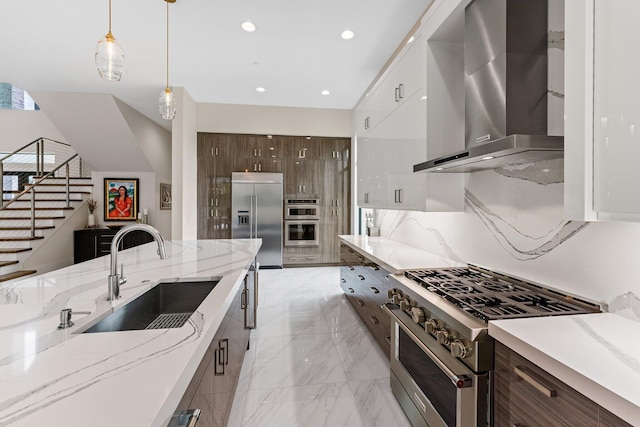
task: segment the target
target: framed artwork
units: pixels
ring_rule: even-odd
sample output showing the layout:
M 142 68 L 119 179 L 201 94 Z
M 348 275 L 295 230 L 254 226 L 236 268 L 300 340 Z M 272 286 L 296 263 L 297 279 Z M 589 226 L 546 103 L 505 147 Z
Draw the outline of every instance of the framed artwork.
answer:
M 165 210 L 170 210 L 172 205 L 172 200 L 171 185 L 169 184 L 160 183 L 160 209 Z
M 139 197 L 139 179 L 135 178 L 104 178 L 104 221 L 136 221 L 138 213 Z

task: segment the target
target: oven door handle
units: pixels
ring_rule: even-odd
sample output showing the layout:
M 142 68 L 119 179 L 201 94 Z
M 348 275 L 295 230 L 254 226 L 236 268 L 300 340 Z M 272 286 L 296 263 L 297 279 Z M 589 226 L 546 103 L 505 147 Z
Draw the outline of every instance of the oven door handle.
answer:
M 452 383 L 459 389 L 470 387 L 472 386 L 472 379 L 465 375 L 457 375 L 448 367 L 425 345 L 421 341 L 403 322 L 388 306 L 389 304 L 383 304 L 382 307 L 390 316 L 403 330 L 413 340 L 415 344 L 419 346 L 421 350 L 425 352 L 430 359 L 447 375 Z

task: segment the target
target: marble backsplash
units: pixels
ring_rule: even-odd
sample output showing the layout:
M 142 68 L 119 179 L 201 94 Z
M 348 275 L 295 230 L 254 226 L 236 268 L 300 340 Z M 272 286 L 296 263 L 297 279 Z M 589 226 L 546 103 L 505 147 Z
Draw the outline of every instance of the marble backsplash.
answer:
M 437 213 L 384 210 L 375 210 L 374 219 L 384 237 L 463 262 L 479 265 L 608 305 L 608 310 L 640 321 L 640 224 L 616 222 L 585 222 L 567 221 L 563 219 L 563 183 L 558 181 L 557 176 L 562 174 L 562 159 L 543 166 L 531 164 L 532 170 L 514 175 L 503 170 L 475 172 L 466 175 L 465 198 L 465 212 Z

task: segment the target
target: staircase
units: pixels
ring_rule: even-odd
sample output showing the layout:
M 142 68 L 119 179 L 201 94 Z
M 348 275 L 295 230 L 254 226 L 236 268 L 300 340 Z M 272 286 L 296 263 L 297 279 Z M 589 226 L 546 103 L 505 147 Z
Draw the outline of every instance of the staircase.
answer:
M 81 159 L 73 152 L 69 145 L 44 138 L 41 138 L 0 159 L 0 171 L 5 178 L 0 188 L 3 196 L 0 211 L 0 282 L 36 273 L 36 270 L 22 268 L 23 263 L 29 258 L 31 251 L 44 243 L 47 237 L 54 233 L 56 226 L 60 226 L 76 208 L 82 205 L 92 191 L 92 179 L 80 177 L 83 168 Z M 52 170 L 45 173 L 45 166 Z

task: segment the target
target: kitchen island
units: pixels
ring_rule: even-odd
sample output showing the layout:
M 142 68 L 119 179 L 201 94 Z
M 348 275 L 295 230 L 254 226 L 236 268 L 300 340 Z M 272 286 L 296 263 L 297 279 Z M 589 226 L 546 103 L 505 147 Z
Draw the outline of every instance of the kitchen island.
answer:
M 170 241 L 166 243 L 168 258 L 161 261 L 154 242 L 118 253 L 118 261 L 123 264 L 127 281 L 121 288 L 121 299 L 113 302 L 106 301 L 110 257 L 106 256 L 27 279 L 11 282 L 0 287 L 0 409 L 0 425 L 23 426 L 113 426 L 117 425 L 165 426 L 169 421 L 227 311 L 261 245 L 260 239 L 234 240 Z M 182 328 L 95 333 L 74 333 L 119 305 L 125 304 L 151 288 L 162 279 L 191 278 L 208 278 L 217 276 L 222 278 Z M 74 326 L 58 331 L 60 310 L 65 308 L 92 313 L 73 316 Z

